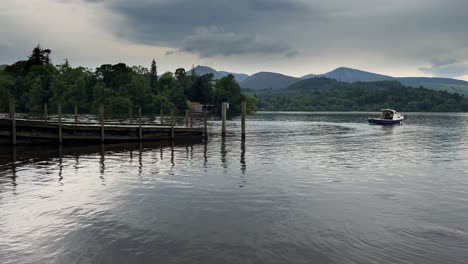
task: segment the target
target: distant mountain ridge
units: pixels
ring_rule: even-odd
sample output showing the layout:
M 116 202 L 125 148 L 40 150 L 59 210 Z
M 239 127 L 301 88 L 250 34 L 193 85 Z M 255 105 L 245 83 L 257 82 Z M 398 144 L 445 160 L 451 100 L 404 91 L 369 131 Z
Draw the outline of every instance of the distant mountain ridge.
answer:
M 199 65 L 193 69 L 197 75 L 213 74 L 215 80 L 217 80 L 227 76 L 231 73 L 239 83 L 243 81 L 249 77 L 249 75 L 240 73 L 235 73 L 224 71 L 217 71 L 214 69 L 210 67 L 205 66 L 201 66 Z M 187 74 L 189 75 L 191 74 L 190 72 L 192 71 L 188 71 Z
M 434 90 L 444 90 L 452 93 L 456 92 L 468 96 L 468 81 L 446 78 L 424 77 L 396 77 L 374 73 L 346 67 L 340 67 L 332 71 L 322 74 L 309 74 L 299 78 L 278 73 L 268 72 L 260 72 L 250 76 L 246 74 L 238 73 L 233 73 L 225 71 L 216 71 L 215 69 L 205 66 L 198 66 L 193 69 L 199 75 L 213 73 L 215 79 L 219 79 L 228 75 L 232 74 L 240 84 L 242 89 L 256 90 L 273 89 L 284 89 L 302 80 L 318 77 L 323 77 L 349 83 L 356 82 L 394 81 L 397 81 L 406 86 L 417 87 L 423 86 L 423 87 Z
M 293 77 L 277 73 L 267 72 L 259 72 L 249 77 L 240 83 L 241 88 L 246 89 L 258 90 L 265 89 L 280 89 L 288 87 L 296 82 L 300 80 L 300 78 Z

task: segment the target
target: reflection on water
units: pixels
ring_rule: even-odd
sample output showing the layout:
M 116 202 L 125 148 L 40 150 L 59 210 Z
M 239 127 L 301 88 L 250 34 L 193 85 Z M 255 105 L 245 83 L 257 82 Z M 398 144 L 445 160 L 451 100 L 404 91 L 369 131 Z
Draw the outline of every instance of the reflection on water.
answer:
M 75 146 L 1 147 L 0 155 L 0 263 L 465 263 L 468 258 L 468 145 L 468 116 L 457 114 L 406 114 L 408 119 L 402 126 L 388 127 L 366 125 L 368 114 L 356 113 L 339 114 L 335 113 L 261 113 L 248 119 L 247 139 L 241 140 L 239 120 L 228 121 L 229 133 L 227 139 L 212 134 L 207 142 L 178 144 L 158 143 Z M 210 122 L 211 131 L 219 131 L 219 122 Z

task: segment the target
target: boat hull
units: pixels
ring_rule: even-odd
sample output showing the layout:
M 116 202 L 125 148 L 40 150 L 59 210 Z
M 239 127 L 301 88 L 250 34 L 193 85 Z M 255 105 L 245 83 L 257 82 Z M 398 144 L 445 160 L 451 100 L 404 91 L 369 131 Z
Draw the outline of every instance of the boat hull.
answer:
M 370 124 L 381 125 L 400 125 L 402 123 L 403 119 L 399 120 L 390 120 L 374 118 L 369 118 L 368 121 Z

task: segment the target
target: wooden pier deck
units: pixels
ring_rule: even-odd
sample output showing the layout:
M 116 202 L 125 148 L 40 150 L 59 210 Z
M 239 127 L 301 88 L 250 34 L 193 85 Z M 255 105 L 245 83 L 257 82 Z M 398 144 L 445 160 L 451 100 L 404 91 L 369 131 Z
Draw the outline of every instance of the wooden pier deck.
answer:
M 102 122 L 98 123 L 94 123 L 88 122 L 84 123 L 66 122 L 52 122 L 48 121 L 20 119 L 0 118 L 0 144 L 25 144 L 48 143 L 87 143 L 93 142 L 97 143 L 110 142 L 154 141 L 198 139 L 202 140 L 206 135 L 206 126 L 201 128 L 175 126 L 174 124 L 164 125 L 139 123 L 135 124 L 109 123 Z

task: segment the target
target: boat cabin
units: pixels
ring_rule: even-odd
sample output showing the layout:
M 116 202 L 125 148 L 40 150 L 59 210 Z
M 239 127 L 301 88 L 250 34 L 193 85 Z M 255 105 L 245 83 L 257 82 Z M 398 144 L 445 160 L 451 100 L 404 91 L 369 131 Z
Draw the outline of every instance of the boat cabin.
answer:
M 389 109 L 383 109 L 381 110 L 382 112 L 379 118 L 381 119 L 388 120 L 394 120 L 394 116 L 395 118 L 396 116 L 397 115 L 395 110 Z

